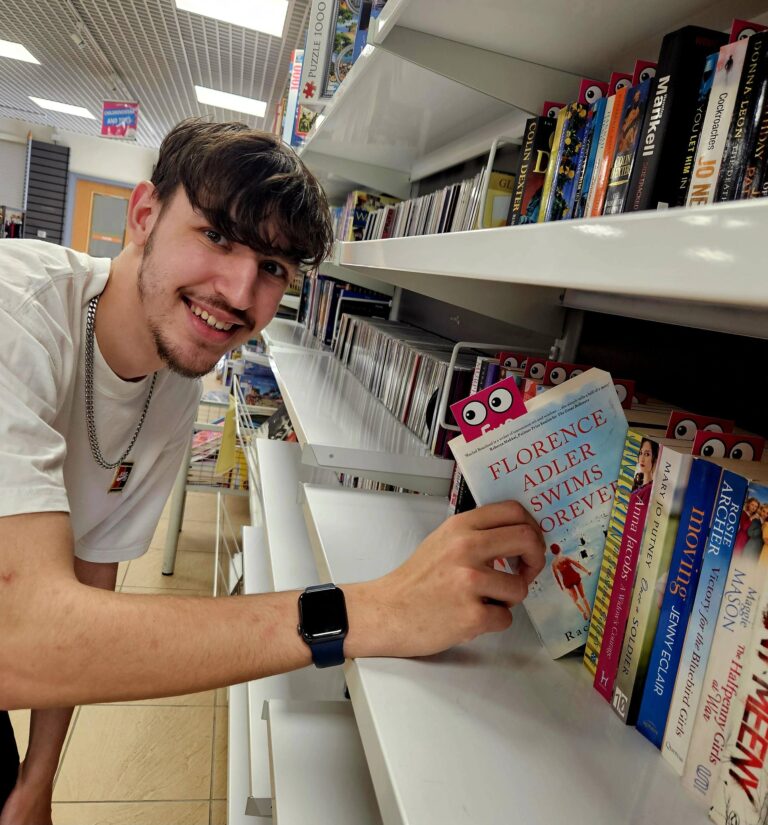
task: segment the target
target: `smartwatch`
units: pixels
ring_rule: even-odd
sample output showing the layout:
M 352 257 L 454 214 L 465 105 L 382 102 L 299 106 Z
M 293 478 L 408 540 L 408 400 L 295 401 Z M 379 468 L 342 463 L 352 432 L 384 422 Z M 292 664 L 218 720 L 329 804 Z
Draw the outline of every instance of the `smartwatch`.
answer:
M 299 634 L 310 648 L 315 667 L 322 668 L 344 664 L 344 640 L 348 631 L 348 621 L 343 591 L 332 583 L 307 587 L 298 600 L 299 623 L 297 629 Z

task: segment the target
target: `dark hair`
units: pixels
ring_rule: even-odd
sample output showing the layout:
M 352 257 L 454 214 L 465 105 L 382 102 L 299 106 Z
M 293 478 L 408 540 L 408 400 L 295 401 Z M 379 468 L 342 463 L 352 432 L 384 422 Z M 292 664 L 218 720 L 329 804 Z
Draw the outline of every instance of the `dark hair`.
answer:
M 640 449 L 642 449 L 642 446 L 646 443 L 650 445 L 652 454 L 652 464 L 655 465 L 657 461 L 659 452 L 659 446 L 658 442 L 653 440 L 649 438 L 643 438 L 641 442 Z
M 316 267 L 329 255 L 333 242 L 333 228 L 324 192 L 317 181 L 294 152 L 274 135 L 253 129 L 242 123 L 209 123 L 197 117 L 180 122 L 163 140 L 152 178 L 157 197 L 165 205 L 181 183 L 191 205 L 202 213 L 215 229 L 232 241 L 246 245 L 264 254 L 279 254 L 305 266 Z

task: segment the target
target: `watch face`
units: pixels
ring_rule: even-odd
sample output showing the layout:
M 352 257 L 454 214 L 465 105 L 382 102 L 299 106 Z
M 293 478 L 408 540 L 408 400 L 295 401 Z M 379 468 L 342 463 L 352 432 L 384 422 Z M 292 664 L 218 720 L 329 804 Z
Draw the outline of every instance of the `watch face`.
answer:
M 344 596 L 339 588 L 313 592 L 303 592 L 299 598 L 300 620 L 304 638 L 310 641 L 318 641 L 346 634 L 348 626 Z

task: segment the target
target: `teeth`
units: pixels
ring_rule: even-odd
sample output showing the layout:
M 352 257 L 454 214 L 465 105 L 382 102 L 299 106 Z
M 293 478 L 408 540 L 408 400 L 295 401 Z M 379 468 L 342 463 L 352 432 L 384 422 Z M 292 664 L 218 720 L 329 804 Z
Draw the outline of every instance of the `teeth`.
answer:
M 206 311 L 195 305 L 190 303 L 190 308 L 195 315 L 199 317 L 210 326 L 218 330 L 228 331 L 233 327 L 233 323 L 226 323 L 220 321 Z

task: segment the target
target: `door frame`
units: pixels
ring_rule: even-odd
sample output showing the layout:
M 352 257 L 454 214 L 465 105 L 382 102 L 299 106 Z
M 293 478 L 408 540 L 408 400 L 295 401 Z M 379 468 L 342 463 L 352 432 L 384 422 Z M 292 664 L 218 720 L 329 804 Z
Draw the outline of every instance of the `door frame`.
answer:
M 76 173 L 70 172 L 68 175 L 64 225 L 62 237 L 63 246 L 71 247 L 72 243 L 72 235 L 75 201 L 76 187 L 78 182 L 82 181 L 130 189 L 135 188 L 136 184 L 131 184 L 124 181 L 113 180 Z

